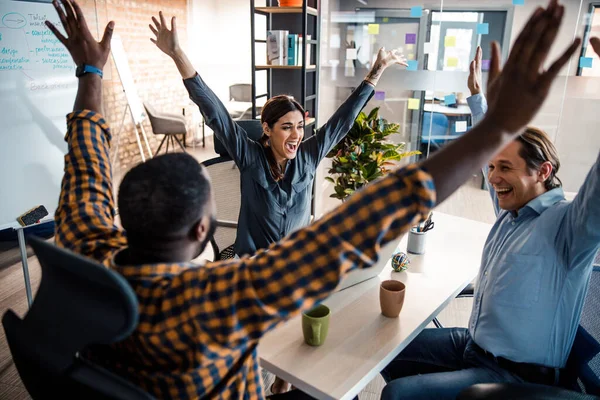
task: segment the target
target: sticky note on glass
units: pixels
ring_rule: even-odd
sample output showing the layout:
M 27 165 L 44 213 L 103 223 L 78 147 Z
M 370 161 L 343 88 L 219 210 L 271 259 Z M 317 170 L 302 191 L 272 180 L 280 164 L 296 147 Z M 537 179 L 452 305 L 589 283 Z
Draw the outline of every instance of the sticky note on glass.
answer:
M 414 18 L 418 17 L 422 17 L 423 9 L 423 7 L 419 6 L 414 6 L 416 7 L 411 7 L 410 12 L 410 16 Z
M 446 36 L 445 39 L 445 47 L 456 47 L 456 37 L 454 36 Z
M 456 96 L 453 94 L 451 94 L 444 97 L 444 102 L 446 106 L 452 105 L 456 104 Z
M 412 44 L 408 44 L 406 47 L 407 51 L 413 51 L 414 49 L 414 45 Z
M 416 36 L 418 35 L 411 33 L 407 33 L 405 37 L 405 43 L 408 44 L 415 44 L 416 42 Z
M 368 34 L 374 35 L 378 35 L 379 33 L 379 24 L 368 24 Z
M 396 36 L 397 35 L 397 31 L 396 30 L 392 30 L 391 32 L 392 36 Z
M 525 3 L 525 1 L 523 0 L 513 0 L 513 5 L 524 5 Z
M 375 92 L 374 96 L 375 100 L 379 100 L 381 101 L 385 100 L 385 92 L 383 91 L 375 91 Z
M 425 54 L 429 54 L 433 53 L 433 44 L 431 42 L 428 42 L 424 43 L 424 52 Z
M 485 35 L 489 34 L 489 23 L 480 23 L 478 24 L 477 25 L 477 34 L 480 35 Z
M 482 70 L 485 71 L 489 71 L 490 67 L 490 60 L 482 60 Z
M 407 56 L 407 60 L 413 60 L 415 59 L 415 55 L 413 53 L 409 53 Z
M 447 66 L 450 67 L 458 67 L 458 58 L 454 57 L 449 57 L 447 60 Z
M 350 48 L 346 49 L 346 58 L 349 60 L 353 60 L 357 59 L 357 49 L 355 48 Z
M 411 110 L 419 110 L 420 106 L 420 99 L 417 99 L 412 98 L 408 99 L 408 109 Z
M 414 60 L 410 60 L 407 62 L 408 64 L 407 70 L 410 71 L 416 71 L 418 67 L 418 61 Z M 413 56 L 414 58 L 414 55 Z
M 388 17 L 384 17 L 383 20 L 384 24 L 385 23 L 389 22 L 389 18 Z
M 579 63 L 579 67 L 582 68 L 592 68 L 593 63 L 593 59 L 588 57 L 581 57 Z
M 455 131 L 458 133 L 466 132 L 467 130 L 467 121 L 456 121 L 455 126 Z

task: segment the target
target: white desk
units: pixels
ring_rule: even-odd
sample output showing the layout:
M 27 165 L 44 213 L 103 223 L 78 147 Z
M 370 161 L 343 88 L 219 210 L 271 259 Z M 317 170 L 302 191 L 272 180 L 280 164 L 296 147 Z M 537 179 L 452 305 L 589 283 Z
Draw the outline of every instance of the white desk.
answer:
M 430 112 L 434 112 L 443 114 L 447 116 L 456 117 L 463 117 L 471 115 L 471 111 L 468 105 L 459 105 L 455 108 L 437 104 L 426 103 L 424 106 L 424 111 Z
M 299 389 L 319 399 L 352 399 L 402 350 L 427 326 L 432 320 L 477 274 L 480 264 L 482 250 L 491 225 L 443 214 L 434 211 L 433 218 L 436 227 L 427 234 L 426 254 L 420 256 L 408 254 L 411 261 L 408 271 L 395 274 L 388 265 L 378 277 L 333 294 L 324 302 L 332 311 L 328 337 L 321 347 L 311 347 L 304 343 L 301 327 L 301 317 L 294 318 L 267 334 L 261 341 L 258 352 L 262 367 L 292 384 Z M 379 300 L 379 284 L 384 279 L 395 279 L 406 283 L 406 296 L 404 306 L 399 318 L 391 319 L 381 315 Z M 399 248 L 405 250 L 407 237 L 401 240 Z

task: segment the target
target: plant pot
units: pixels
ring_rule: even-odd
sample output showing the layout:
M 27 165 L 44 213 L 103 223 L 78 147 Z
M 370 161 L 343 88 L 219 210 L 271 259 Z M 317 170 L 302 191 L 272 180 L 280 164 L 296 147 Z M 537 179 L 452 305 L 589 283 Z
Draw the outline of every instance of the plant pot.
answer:
M 303 3 L 303 0 L 278 0 L 278 3 L 280 7 L 302 7 Z

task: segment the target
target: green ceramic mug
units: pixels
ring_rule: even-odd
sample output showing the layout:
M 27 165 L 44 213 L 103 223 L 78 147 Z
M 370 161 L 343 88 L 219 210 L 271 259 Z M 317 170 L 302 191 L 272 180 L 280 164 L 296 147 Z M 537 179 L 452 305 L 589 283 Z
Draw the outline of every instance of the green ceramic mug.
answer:
M 305 341 L 308 345 L 315 346 L 319 346 L 323 344 L 327 336 L 329 324 L 330 316 L 331 313 L 329 308 L 322 304 L 302 314 L 302 328 Z

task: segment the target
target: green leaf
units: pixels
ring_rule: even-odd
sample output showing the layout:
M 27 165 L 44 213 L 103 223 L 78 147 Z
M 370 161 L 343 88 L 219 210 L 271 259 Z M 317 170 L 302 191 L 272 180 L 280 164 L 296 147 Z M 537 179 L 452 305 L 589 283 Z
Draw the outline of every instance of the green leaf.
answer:
M 332 183 L 335 183 L 335 180 L 333 178 L 329 177 L 325 177 L 325 181 L 326 180 Z
M 380 108 L 378 107 L 377 107 L 372 110 L 371 111 L 368 116 L 367 121 L 371 121 L 378 117 L 378 113 Z

